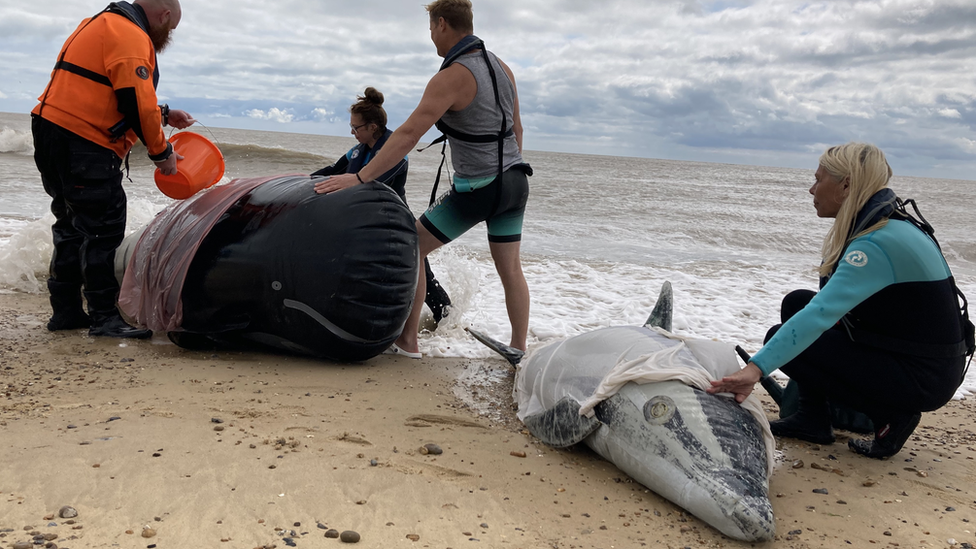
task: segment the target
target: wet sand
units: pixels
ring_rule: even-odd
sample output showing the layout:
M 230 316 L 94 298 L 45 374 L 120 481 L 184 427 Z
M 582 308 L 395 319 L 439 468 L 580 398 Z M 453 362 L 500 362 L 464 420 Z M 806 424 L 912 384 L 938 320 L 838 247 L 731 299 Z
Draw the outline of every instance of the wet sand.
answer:
M 976 415 L 972 399 L 953 402 L 940 411 L 924 414 L 920 427 L 901 453 L 884 462 L 851 454 L 842 431 L 835 445 L 821 446 L 780 439 L 770 491 L 777 520 L 777 539 L 765 544 L 733 541 L 642 487 L 585 447 L 554 451 L 533 438 L 516 419 L 511 397 L 511 374 L 504 360 L 410 359 L 383 355 L 360 364 L 340 364 L 272 354 L 186 351 L 162 339 L 132 341 L 88 337 L 84 330 L 50 334 L 44 327 L 49 314 L 46 296 L 3 292 L 0 303 L 0 548 L 33 541 L 34 535 L 57 535 L 50 543 L 69 549 L 112 547 L 333 547 L 349 545 L 325 536 L 327 529 L 358 532 L 358 547 L 511 548 L 712 547 L 960 547 L 975 543 Z M 78 516 L 70 520 L 57 516 L 63 505 L 77 509 Z M 427 443 L 437 445 L 443 453 L 420 451 Z M 777 407 L 763 394 L 771 419 Z

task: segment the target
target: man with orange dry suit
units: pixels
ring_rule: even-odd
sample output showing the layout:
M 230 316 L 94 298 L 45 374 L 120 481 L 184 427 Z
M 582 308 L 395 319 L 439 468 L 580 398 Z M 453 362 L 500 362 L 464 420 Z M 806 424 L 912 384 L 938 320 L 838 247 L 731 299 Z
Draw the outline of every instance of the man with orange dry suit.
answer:
M 35 159 L 46 192 L 52 197 L 52 211 L 57 219 L 52 228 L 54 246 L 48 283 L 53 314 L 47 326 L 50 331 L 87 328 L 92 336 L 148 338 L 152 332 L 128 326 L 116 308 L 119 286 L 114 273 L 114 252 L 123 239 L 126 222 L 126 198 L 122 185 L 122 163 L 138 138 L 146 145 L 151 160 L 166 175 L 176 174 L 176 161 L 181 158 L 166 139 L 162 125 L 183 129 L 196 122 L 187 112 L 157 105 L 156 90 L 159 75 L 155 56 L 165 48 L 182 17 L 179 0 L 135 0 L 114 2 L 97 15 L 82 21 L 63 46 L 49 82 L 32 113 Z M 82 289 L 88 305 L 88 315 L 82 307 Z

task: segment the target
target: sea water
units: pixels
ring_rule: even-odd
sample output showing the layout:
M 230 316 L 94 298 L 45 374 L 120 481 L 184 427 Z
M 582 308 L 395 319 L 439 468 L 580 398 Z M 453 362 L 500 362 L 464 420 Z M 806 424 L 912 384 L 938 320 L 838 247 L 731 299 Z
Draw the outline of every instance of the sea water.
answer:
M 531 294 L 529 348 L 605 326 L 642 324 L 653 307 L 662 283 L 670 280 L 674 289 L 674 332 L 739 344 L 752 353 L 759 349 L 767 328 L 779 321 L 780 299 L 792 289 L 816 289 L 821 244 L 832 220 L 817 218 L 809 192 L 815 168 L 797 169 L 526 151 L 524 157 L 534 168 L 521 245 L 523 266 Z M 33 148 L 27 115 L 0 113 L 0 291 L 43 292 L 51 250 L 49 201 L 32 160 Z M 453 311 L 434 332 L 421 334 L 420 346 L 425 355 L 437 357 L 490 357 L 492 353 L 463 331 L 472 326 L 506 343 L 511 335 L 502 290 L 489 255 L 484 224 L 431 255 L 432 270 L 453 299 Z M 356 143 L 352 138 L 198 127 L 192 128 L 218 143 L 228 164 L 223 183 L 234 178 L 310 172 L 335 161 Z M 976 182 L 894 176 L 891 186 L 903 198 L 915 198 L 932 225 L 962 291 L 976 300 L 976 226 L 972 209 L 976 201 Z M 156 190 L 152 164 L 138 146 L 131 156 L 127 191 L 130 232 L 148 223 L 156 213 L 173 201 Z M 406 200 L 417 216 L 426 208 L 441 156 L 439 146 L 411 154 Z M 957 397 L 976 391 L 976 372 L 971 372 Z

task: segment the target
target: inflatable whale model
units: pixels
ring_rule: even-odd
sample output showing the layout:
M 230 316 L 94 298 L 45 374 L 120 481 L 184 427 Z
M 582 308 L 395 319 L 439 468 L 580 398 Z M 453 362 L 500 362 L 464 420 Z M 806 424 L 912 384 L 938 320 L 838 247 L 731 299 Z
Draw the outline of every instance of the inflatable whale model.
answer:
M 239 179 L 208 189 L 162 210 L 144 230 L 129 236 L 117 252 L 116 269 L 123 272 L 119 302 L 121 313 L 133 324 L 168 333 L 176 344 L 194 349 L 258 344 L 296 353 L 342 361 L 361 361 L 380 354 L 399 336 L 411 307 L 418 274 L 417 236 L 412 213 L 394 191 L 380 183 L 365 184 L 321 196 L 312 190 L 317 179 L 303 174 L 250 179 Z
M 757 399 L 751 395 L 741 406 L 731 398 L 705 393 L 710 381 L 739 370 L 733 347 L 709 340 L 685 338 L 670 334 L 672 297 L 670 284 L 666 282 L 647 325 L 603 328 L 546 346 L 521 359 L 519 352 L 475 331 L 471 334 L 518 365 L 514 384 L 519 416 L 531 433 L 546 444 L 560 449 L 582 442 L 641 484 L 700 518 L 729 537 L 749 541 L 771 540 L 775 535 L 775 522 L 767 490 L 774 446 L 768 423 Z

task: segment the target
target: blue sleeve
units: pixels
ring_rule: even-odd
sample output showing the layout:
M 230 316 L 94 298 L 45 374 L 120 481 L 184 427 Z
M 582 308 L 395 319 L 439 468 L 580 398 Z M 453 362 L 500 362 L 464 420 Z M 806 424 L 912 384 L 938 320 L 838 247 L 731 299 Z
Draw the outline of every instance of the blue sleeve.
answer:
M 895 273 L 891 259 L 882 248 L 870 240 L 871 235 L 867 235 L 852 242 L 828 282 L 809 304 L 787 321 L 771 339 L 751 358 L 766 376 L 795 358 L 855 307 L 872 295 L 895 282 Z
M 323 168 L 314 172 L 310 175 L 314 176 L 333 175 L 346 173 L 346 169 L 349 164 L 349 160 L 352 152 L 356 148 L 354 147 L 332 165 Z

